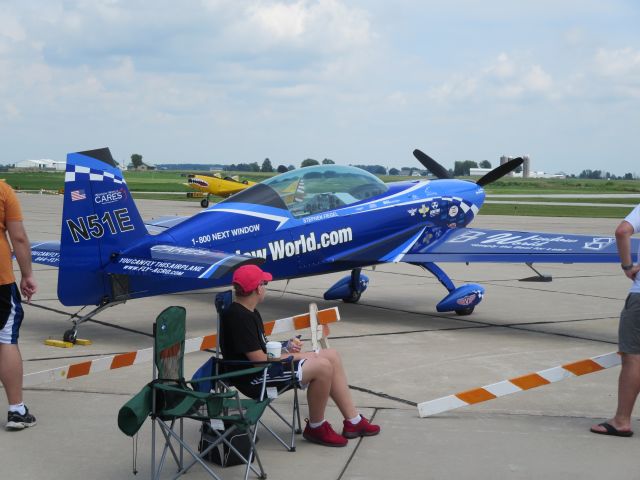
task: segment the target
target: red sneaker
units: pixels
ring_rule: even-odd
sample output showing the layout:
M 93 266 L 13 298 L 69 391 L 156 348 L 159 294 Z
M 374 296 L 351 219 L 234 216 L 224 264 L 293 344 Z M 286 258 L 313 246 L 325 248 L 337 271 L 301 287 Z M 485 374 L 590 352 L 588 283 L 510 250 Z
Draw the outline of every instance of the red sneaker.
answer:
M 363 416 L 358 424 L 354 425 L 348 420 L 343 420 L 343 427 L 342 436 L 347 438 L 352 439 L 363 436 L 372 436 L 376 435 L 380 432 L 380 428 L 378 425 L 370 424 L 368 420 Z
M 326 421 L 323 424 L 316 428 L 311 428 L 308 419 L 304 419 L 307 423 L 302 436 L 308 441 L 326 446 L 335 447 L 343 447 L 348 444 L 348 440 L 344 437 L 336 433 L 332 428 L 330 424 Z

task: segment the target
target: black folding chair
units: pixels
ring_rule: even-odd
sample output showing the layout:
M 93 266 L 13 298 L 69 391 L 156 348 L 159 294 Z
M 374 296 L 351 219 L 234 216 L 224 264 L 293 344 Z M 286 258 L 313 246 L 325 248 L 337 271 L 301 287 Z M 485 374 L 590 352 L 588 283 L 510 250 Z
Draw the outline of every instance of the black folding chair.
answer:
M 297 381 L 293 362 L 285 359 L 281 361 L 282 369 L 290 369 L 290 374 L 291 382 L 278 389 L 277 394 L 273 396 L 272 400 L 279 396 L 285 392 L 289 391 L 293 391 L 293 404 L 290 418 L 290 422 L 282 413 L 277 410 L 272 402 L 267 405 L 273 412 L 286 426 L 290 431 L 290 438 L 289 442 L 286 441 L 260 419 L 260 424 L 281 444 L 289 451 L 295 451 L 295 436 L 302 433 Z M 264 365 L 268 366 L 274 362 L 242 362 L 223 360 L 220 345 L 220 337 L 223 329 L 222 320 L 222 315 L 232 302 L 232 291 L 228 290 L 223 292 L 218 293 L 215 298 L 215 306 L 217 313 L 217 337 L 216 354 L 214 358 L 212 366 L 212 374 L 218 373 L 217 368 L 224 367 L 225 364 L 230 365 L 243 365 L 247 366 Z M 255 395 L 250 394 L 254 392 L 243 392 L 242 383 L 238 382 L 238 377 L 234 377 L 231 381 L 231 385 L 245 395 L 256 400 L 261 400 L 261 398 Z M 268 392 L 263 392 L 262 395 L 268 394 Z

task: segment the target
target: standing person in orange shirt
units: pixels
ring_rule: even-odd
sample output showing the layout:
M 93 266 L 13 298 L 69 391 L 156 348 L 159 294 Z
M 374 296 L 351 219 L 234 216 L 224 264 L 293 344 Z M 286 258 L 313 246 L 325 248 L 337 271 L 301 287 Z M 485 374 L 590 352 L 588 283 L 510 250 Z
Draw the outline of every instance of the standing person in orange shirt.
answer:
M 36 420 L 23 403 L 22 393 L 23 371 L 22 360 L 18 344 L 19 330 L 24 314 L 21 302 L 21 292 L 28 303 L 38 287 L 32 273 L 30 244 L 25 230 L 19 202 L 12 188 L 3 181 L 0 181 L 0 380 L 5 390 L 9 404 L 7 430 L 19 430 L 36 425 Z M 13 270 L 11 247 L 7 238 L 7 232 L 21 273 L 20 289 L 16 285 Z

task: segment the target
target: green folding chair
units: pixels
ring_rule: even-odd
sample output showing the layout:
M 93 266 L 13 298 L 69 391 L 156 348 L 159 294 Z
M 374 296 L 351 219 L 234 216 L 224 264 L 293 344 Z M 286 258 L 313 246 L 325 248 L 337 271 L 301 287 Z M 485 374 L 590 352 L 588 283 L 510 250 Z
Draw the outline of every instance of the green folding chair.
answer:
M 198 462 L 214 479 L 220 479 L 204 459 L 213 448 L 223 443 L 246 463 L 245 480 L 251 470 L 260 478 L 267 478 L 255 445 L 256 427 L 271 399 L 266 398 L 260 401 L 241 399 L 237 391 L 229 390 L 222 392 L 197 392 L 191 386 L 199 381 L 227 381 L 237 375 L 255 374 L 266 371 L 264 367 L 256 367 L 236 372 L 214 376 L 193 381 L 185 381 L 183 373 L 186 310 L 181 307 L 169 307 L 158 316 L 154 328 L 154 347 L 153 380 L 121 408 L 118 417 L 118 424 L 123 433 L 133 437 L 138 431 L 148 416 L 152 419 L 151 479 L 159 478 L 169 453 L 178 467 L 174 479 L 185 473 Z M 184 419 L 191 419 L 199 422 L 216 420 L 224 424 L 226 429 L 222 432 L 213 431 L 215 438 L 201 453 L 188 445 L 184 438 Z M 230 436 L 240 432 L 247 433 L 251 444 L 250 452 L 247 458 L 229 442 Z M 160 458 L 156 466 L 156 426 L 161 432 L 164 444 Z M 188 465 L 184 460 L 185 449 L 193 459 Z M 254 456 L 259 468 L 252 466 Z

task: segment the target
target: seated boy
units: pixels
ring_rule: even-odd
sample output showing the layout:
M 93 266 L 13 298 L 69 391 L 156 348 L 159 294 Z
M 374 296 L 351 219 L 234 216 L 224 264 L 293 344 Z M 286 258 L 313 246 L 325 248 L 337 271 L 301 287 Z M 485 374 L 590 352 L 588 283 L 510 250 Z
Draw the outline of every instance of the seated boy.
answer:
M 301 388 L 307 388 L 307 397 L 309 408 L 309 419 L 303 433 L 304 438 L 311 442 L 334 447 L 342 447 L 348 443 L 347 439 L 376 435 L 380 432 L 380 427 L 371 423 L 358 413 L 352 399 L 343 365 L 339 353 L 332 349 L 323 349 L 318 352 L 301 352 L 301 343 L 292 340 L 287 343 L 287 353 L 293 357 L 296 380 Z M 220 336 L 220 345 L 225 360 L 248 360 L 256 362 L 267 361 L 266 348 L 267 339 L 264 333 L 263 321 L 256 307 L 265 299 L 267 283 L 272 280 L 272 275 L 253 265 L 245 265 L 235 271 L 232 280 L 235 292 L 235 302 L 223 313 Z M 324 418 L 325 410 L 329 397 L 335 402 L 344 418 L 342 434 L 336 433 Z M 269 368 L 267 386 L 281 387 L 291 382 L 291 373 L 279 368 Z M 262 376 L 234 384 L 239 390 L 251 397 L 258 397 L 261 386 Z

